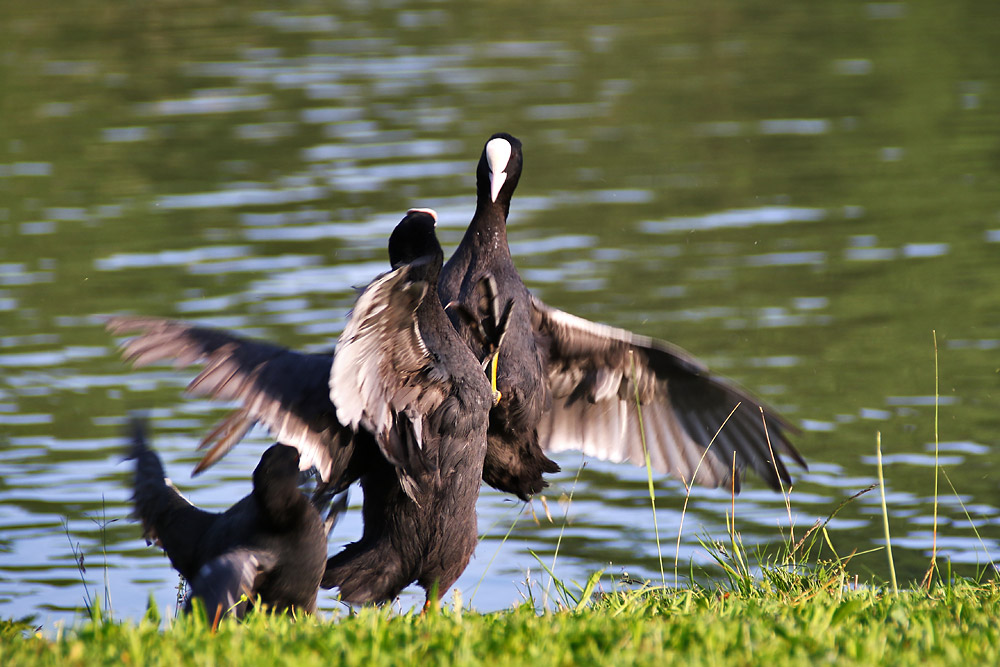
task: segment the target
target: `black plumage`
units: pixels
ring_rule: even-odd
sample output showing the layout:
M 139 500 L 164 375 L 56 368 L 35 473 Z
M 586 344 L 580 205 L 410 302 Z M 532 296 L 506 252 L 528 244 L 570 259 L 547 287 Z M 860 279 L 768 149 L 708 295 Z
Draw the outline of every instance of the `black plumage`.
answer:
M 529 293 L 513 264 L 506 237 L 506 220 L 523 165 L 522 143 L 507 133 L 497 133 L 486 142 L 477 169 L 477 208 L 463 240 L 442 271 L 439 289 L 442 302 L 462 306 L 451 310 L 453 323 L 477 355 L 486 350 L 469 319 L 488 324 L 494 313 L 481 287 L 488 277 L 496 284 L 496 300 L 513 305 L 504 343 L 500 346 L 497 382 L 502 398 L 491 412 L 484 480 L 496 488 L 525 497 L 544 488 L 543 474 L 558 469 L 545 453 L 573 448 L 600 458 L 644 465 L 643 434 L 653 468 L 705 486 L 733 485 L 737 490 L 744 470 L 749 466 L 773 488 L 791 481 L 781 455 L 787 455 L 805 468 L 805 462 L 787 439 L 790 424 L 736 385 L 710 374 L 706 367 L 681 349 L 661 341 L 585 320 L 548 306 Z M 637 395 L 645 431 L 640 435 Z
M 206 366 L 188 388 L 194 394 L 241 400 L 243 407 L 210 434 L 209 462 L 224 454 L 257 420 L 263 422 L 280 441 L 301 450 L 304 468 L 316 464 L 328 490 L 338 491 L 359 479 L 364 491 L 364 531 L 361 539 L 329 559 L 322 585 L 339 588 L 343 600 L 360 603 L 389 601 L 414 580 L 428 591 L 436 586 L 442 594 L 464 570 L 477 542 L 475 506 L 486 448 L 485 432 L 492 395 L 481 365 L 453 328 L 437 297 L 437 281 L 444 255 L 434 233 L 435 213 L 418 208 L 407 214 L 390 237 L 389 252 L 393 270 L 375 279 L 360 295 L 334 353 L 310 355 L 192 325 L 153 318 L 114 318 L 108 325 L 112 331 L 141 331 L 143 335 L 126 343 L 125 353 L 137 366 L 169 358 L 181 366 L 200 361 Z
M 489 445 L 483 473 L 484 480 L 493 487 L 516 494 L 524 500 L 544 488 L 543 473 L 556 473 L 560 468 L 541 451 L 536 433 L 537 425 L 551 405 L 543 361 L 537 353 L 531 324 L 530 295 L 513 264 L 506 238 L 506 220 L 512 194 L 520 178 L 522 162 L 521 143 L 509 134 L 493 135 L 484 148 L 477 169 L 477 202 L 473 219 L 456 251 L 442 269 L 439 292 L 443 303 L 458 305 L 486 328 L 490 327 L 494 300 L 510 304 L 511 308 L 504 344 L 500 347 L 497 383 L 502 398 L 491 411 L 488 438 Z M 454 307 L 449 309 L 455 326 L 475 354 L 482 356 L 487 351 L 469 320 Z M 487 280 L 497 287 L 497 295 L 489 295 L 483 290 Z
M 190 598 L 202 599 L 209 616 L 217 619 L 222 613 L 233 613 L 240 618 L 259 595 L 262 603 L 275 610 L 314 612 L 327 554 L 327 530 L 317 510 L 299 489 L 299 452 L 294 448 L 277 444 L 266 450 L 253 474 L 253 491 L 223 513 L 212 513 L 197 508 L 184 498 L 166 477 L 159 456 L 147 445 L 144 422 L 134 418 L 128 458 L 135 460 L 134 493 L 135 515 L 142 523 L 147 542 L 157 544 L 163 548 L 175 569 L 190 583 Z
M 476 504 L 486 449 L 486 425 L 492 401 L 489 385 L 477 360 L 455 332 L 437 297 L 437 279 L 444 257 L 434 232 L 435 216 L 430 211 L 414 210 L 396 227 L 388 244 L 393 271 L 372 283 L 360 297 L 339 342 L 331 374 L 331 397 L 341 421 L 373 434 L 384 457 L 374 457 L 360 481 L 364 492 L 364 532 L 362 538 L 329 559 L 322 586 L 337 586 L 346 601 L 376 602 L 396 597 L 406 585 L 415 581 L 428 592 L 448 590 L 465 568 L 477 544 Z
M 806 467 L 787 437 L 793 427 L 739 386 L 711 374 L 697 359 L 668 343 L 583 319 L 548 306 L 528 292 L 513 263 L 506 238 L 506 219 L 523 164 L 522 144 L 509 134 L 499 133 L 487 141 L 477 167 L 477 207 L 459 248 L 441 270 L 437 293 L 461 337 L 481 362 L 495 351 L 498 312 L 506 319 L 505 335 L 499 349 L 498 379 L 501 399 L 490 413 L 483 479 L 491 485 L 525 499 L 545 487 L 544 474 L 559 470 L 547 453 L 573 448 L 606 460 L 645 464 L 645 440 L 652 468 L 676 475 L 687 483 L 738 488 L 744 472 L 749 466 L 773 489 L 791 481 L 783 455 Z M 112 332 L 142 334 L 125 344 L 123 353 L 137 365 L 173 358 L 179 367 L 200 361 L 206 367 L 188 387 L 192 394 L 239 400 L 243 406 L 208 435 L 202 444 L 210 448 L 200 468 L 218 459 L 257 422 L 263 423 L 277 440 L 300 448 L 305 466 L 316 464 L 326 482 L 339 489 L 364 474 L 368 457 L 356 455 L 373 447 L 373 435 L 363 427 L 355 433 L 334 408 L 329 391 L 334 352 L 310 355 L 184 323 L 154 318 L 116 317 L 107 324 Z M 644 428 L 640 434 L 639 405 Z

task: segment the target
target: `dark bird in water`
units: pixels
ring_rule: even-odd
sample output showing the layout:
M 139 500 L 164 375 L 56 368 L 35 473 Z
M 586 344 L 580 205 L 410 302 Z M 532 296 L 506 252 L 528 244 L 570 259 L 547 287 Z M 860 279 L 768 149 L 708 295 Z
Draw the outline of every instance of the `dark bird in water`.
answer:
M 807 466 L 785 435 L 792 426 L 739 387 L 714 375 L 700 362 L 674 345 L 620 329 L 591 322 L 548 306 L 527 291 L 513 263 L 506 236 L 506 220 L 523 165 L 522 143 L 510 134 L 497 133 L 486 142 L 477 169 L 477 205 L 472 221 L 456 251 L 442 269 L 438 290 L 443 303 L 459 306 L 448 308 L 455 326 L 477 356 L 485 351 L 481 329 L 489 329 L 496 316 L 496 302 L 512 305 L 508 324 L 494 369 L 500 400 L 490 413 L 487 454 L 482 478 L 490 485 L 525 499 L 546 485 L 542 475 L 559 469 L 546 453 L 572 449 L 607 460 L 645 465 L 638 401 L 650 463 L 655 470 L 706 486 L 732 485 L 737 491 L 745 468 L 749 466 L 775 490 L 791 481 L 781 455 Z M 483 291 L 488 284 L 494 294 Z
M 184 498 L 166 477 L 159 456 L 147 445 L 143 420 L 133 419 L 128 458 L 135 460 L 134 489 L 135 516 L 141 521 L 147 543 L 155 543 L 163 548 L 173 566 L 190 584 L 189 609 L 192 598 L 201 599 L 210 618 L 217 620 L 226 612 L 241 617 L 258 596 L 263 604 L 274 610 L 314 612 L 327 554 L 327 529 L 317 510 L 299 489 L 299 453 L 295 448 L 277 444 L 266 450 L 253 474 L 253 491 L 223 513 L 212 513 L 197 508 Z
M 506 237 L 506 219 L 523 164 L 521 142 L 503 132 L 487 140 L 477 167 L 477 208 L 461 244 L 441 271 L 437 292 L 457 330 L 478 359 L 486 361 L 497 351 L 500 328 L 506 331 L 490 370 L 499 389 L 499 403 L 491 410 L 483 478 L 491 486 L 526 499 L 546 486 L 543 474 L 559 470 L 547 454 L 572 448 L 605 460 L 645 465 L 646 448 L 652 468 L 699 485 L 732 487 L 737 492 L 746 467 L 752 468 L 772 489 L 791 482 L 783 456 L 806 465 L 787 437 L 792 425 L 740 387 L 710 373 L 702 363 L 672 344 L 579 318 L 546 305 L 527 291 L 512 261 Z M 300 354 L 275 345 L 247 340 L 219 331 L 156 318 L 116 317 L 107 326 L 114 333 L 140 332 L 140 336 L 124 344 L 124 355 L 137 366 L 172 358 L 179 367 L 200 361 L 206 366 L 187 388 L 192 394 L 239 401 L 243 406 L 217 426 L 202 442 L 209 450 L 198 469 L 203 469 L 225 454 L 258 421 L 279 441 L 300 448 L 305 466 L 316 465 L 327 481 L 340 484 L 358 476 L 351 463 L 355 433 L 339 420 L 330 397 L 330 371 L 334 354 Z
M 322 580 L 323 587 L 338 587 L 342 599 L 355 604 L 391 600 L 413 581 L 427 590 L 447 591 L 465 568 L 477 543 L 476 505 L 486 448 L 486 426 L 493 397 L 481 365 L 453 328 L 439 301 L 436 286 L 444 255 L 434 233 L 436 214 L 426 209 L 414 209 L 397 226 L 388 242 L 392 271 L 375 279 L 359 297 L 334 354 L 301 354 L 280 347 L 182 323 L 150 318 L 116 318 L 108 324 L 113 331 L 140 331 L 144 334 L 126 344 L 124 354 L 138 366 L 170 357 L 182 365 L 204 360 L 206 367 L 190 385 L 192 393 L 241 400 L 245 408 L 215 430 L 216 441 L 206 460 L 217 460 L 256 420 L 266 424 L 278 440 L 300 449 L 303 467 L 316 466 L 330 491 L 339 491 L 359 479 L 364 493 L 362 538 L 328 560 Z

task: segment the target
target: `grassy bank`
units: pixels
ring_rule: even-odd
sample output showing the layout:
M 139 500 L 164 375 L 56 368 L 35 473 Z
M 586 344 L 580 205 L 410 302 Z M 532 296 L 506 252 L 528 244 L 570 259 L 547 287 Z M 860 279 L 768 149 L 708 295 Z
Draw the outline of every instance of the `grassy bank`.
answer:
M 889 592 L 809 583 L 785 591 L 764 586 L 729 591 L 644 589 L 598 595 L 581 607 L 539 615 L 531 606 L 487 614 L 447 608 L 424 616 L 400 615 L 388 610 L 366 609 L 355 615 L 294 621 L 258 614 L 241 624 L 225 620 L 214 634 L 202 618 L 180 618 L 164 623 L 153 613 L 137 624 L 94 619 L 48 638 L 33 634 L 28 627 L 6 622 L 0 634 L 0 661 L 4 664 L 216 664 L 373 665 L 426 664 L 485 665 L 665 664 L 674 660 L 700 664 L 800 664 L 811 662 L 915 664 L 925 662 L 1000 664 L 1000 586 L 962 583 L 893 594 Z
M 686 573 L 687 589 L 617 581 L 597 573 L 582 585 L 560 581 L 540 559 L 541 568 L 550 576 L 545 589 L 528 587 L 525 605 L 485 615 L 463 607 L 460 600 L 422 615 L 395 612 L 391 607 L 294 620 L 264 613 L 252 614 L 242 623 L 226 618 L 215 629 L 202 613 L 163 620 L 153 607 L 140 622 L 118 622 L 93 611 L 89 621 L 45 635 L 28 622 L 0 621 L 0 665 L 190 664 L 313 665 L 489 665 L 564 665 L 765 664 L 769 666 L 812 664 L 1000 664 L 1000 584 L 990 579 L 997 567 L 991 561 L 974 581 L 956 579 L 937 557 L 938 465 L 935 469 L 932 557 L 924 580 L 899 587 L 893 562 L 881 453 L 881 436 L 876 436 L 877 482 L 849 497 L 796 538 L 793 530 L 782 531 L 783 546 L 774 554 L 747 552 L 728 512 L 726 542 L 701 542 L 722 573 L 711 586 L 701 585 L 693 569 Z M 825 528 L 845 505 L 879 488 L 890 582 L 860 583 L 846 568 L 858 551 L 839 556 Z M 657 529 L 661 581 L 667 581 Z M 647 479 L 655 527 L 653 479 Z M 782 488 L 791 525 L 790 495 Z M 935 413 L 935 462 L 938 438 Z M 944 472 L 955 498 L 961 499 Z M 972 532 L 980 534 L 967 513 Z

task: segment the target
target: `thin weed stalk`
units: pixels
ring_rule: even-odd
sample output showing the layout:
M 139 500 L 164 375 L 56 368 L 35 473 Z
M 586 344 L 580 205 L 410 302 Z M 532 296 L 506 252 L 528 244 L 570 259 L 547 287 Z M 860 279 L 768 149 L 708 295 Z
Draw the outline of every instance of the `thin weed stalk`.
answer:
M 939 492 L 939 368 L 938 348 L 936 330 L 932 330 L 934 350 L 934 492 L 933 515 L 932 544 L 932 552 L 930 565 L 924 577 L 923 584 L 924 588 L 930 589 L 932 579 L 937 567 L 938 510 Z
M 685 487 L 685 495 L 679 525 L 675 549 L 674 570 L 674 581 L 675 587 L 679 585 L 678 567 L 679 561 L 679 553 L 685 517 L 690 497 L 691 490 L 701 466 L 709 452 L 712 446 L 725 426 L 741 405 L 739 401 L 720 426 L 706 447 L 699 460 L 692 474 L 690 483 L 684 479 L 681 480 Z M 735 469 L 734 471 L 734 484 L 735 482 Z
M 881 447 L 881 436 L 880 431 L 877 431 L 876 444 L 877 472 L 881 496 L 882 511 L 884 531 L 891 583 L 894 594 L 898 594 L 898 588 L 891 545 L 890 532 L 886 500 Z
M 102 493 L 102 513 L 100 519 L 93 517 L 89 517 L 94 524 L 98 526 L 101 536 L 102 552 L 104 572 L 104 607 L 108 614 L 112 612 L 109 571 L 107 552 L 107 527 L 110 523 L 114 523 L 117 519 L 108 520 L 106 516 L 106 502 Z
M 94 609 L 94 605 L 86 579 L 86 568 L 84 555 L 79 543 L 74 543 L 68 527 L 68 522 L 64 517 L 63 521 L 64 531 L 70 544 L 74 558 L 84 589 L 85 596 L 84 601 L 88 614 L 92 616 Z
M 776 458 L 774 454 L 764 411 L 762 406 L 758 406 L 760 413 L 766 441 L 772 464 L 786 508 L 789 522 L 789 542 L 795 544 L 794 533 L 794 528 L 790 503 L 790 499 L 791 487 L 786 491 L 782 480 L 778 470 Z
M 643 450 L 647 475 L 647 484 L 651 505 L 658 560 L 661 577 L 661 585 L 665 587 L 665 578 L 660 540 L 656 512 L 655 497 L 650 455 L 648 450 L 644 426 L 642 409 L 635 367 L 634 353 L 631 349 L 629 353 L 632 379 L 638 418 L 639 432 Z
M 942 469 L 941 471 L 949 485 L 955 497 L 962 508 L 963 512 L 986 555 L 989 559 L 992 566 L 996 569 L 996 565 L 990 555 L 990 553 L 983 540 L 965 505 L 950 478 L 946 470 Z
M 581 455 L 581 464 L 578 469 L 568 499 L 562 525 L 560 529 L 555 550 L 553 556 L 552 563 L 548 570 L 550 574 L 550 578 L 543 594 L 543 606 L 547 605 L 548 596 L 552 582 L 556 580 L 554 575 L 556 562 L 561 545 L 571 506 L 573 497 L 578 480 L 581 473 L 586 464 Z
M 738 565 L 740 574 L 748 587 L 750 584 L 750 577 L 748 561 L 745 557 L 745 550 L 743 546 L 741 537 L 735 532 L 735 506 L 736 484 L 736 453 L 734 450 L 732 460 L 731 495 L 731 514 L 726 517 L 728 531 L 730 538 L 732 554 Z
M 875 489 L 879 484 L 873 483 L 864 489 L 843 500 L 822 522 L 817 521 L 817 523 L 807 531 L 799 541 L 792 549 L 791 554 L 797 554 L 802 553 L 807 554 L 811 551 L 812 547 L 816 540 L 815 538 L 805 547 L 807 539 L 818 530 L 822 531 L 826 541 L 831 550 L 836 557 L 836 551 L 830 541 L 826 531 L 828 525 L 844 507 L 859 497 Z
M 469 600 L 470 607 L 492 564 L 517 524 L 528 503 L 522 503 L 520 508 L 514 519 L 500 543 L 490 559 L 480 578 L 477 583 Z
M 734 449 L 732 457 L 732 462 L 731 493 L 731 508 L 732 526 L 730 532 L 731 541 L 735 543 L 735 506 L 736 484 L 736 477 L 737 473 L 736 466 L 736 452 Z
M 745 549 L 742 543 L 742 539 L 735 529 L 735 514 L 736 476 L 737 472 L 736 467 L 736 453 L 734 450 L 732 461 L 731 496 L 731 515 L 726 517 L 728 530 L 731 542 L 732 555 L 740 569 L 739 571 L 747 586 L 749 587 L 751 580 L 749 569 L 748 560 L 745 556 Z

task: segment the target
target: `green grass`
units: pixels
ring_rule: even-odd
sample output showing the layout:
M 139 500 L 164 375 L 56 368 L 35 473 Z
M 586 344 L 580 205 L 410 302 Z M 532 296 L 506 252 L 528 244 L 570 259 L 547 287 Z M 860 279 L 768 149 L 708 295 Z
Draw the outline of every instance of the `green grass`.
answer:
M 844 506 L 878 486 L 874 484 L 847 499 L 797 537 L 790 526 L 777 550 L 746 549 L 729 515 L 725 541 L 700 540 L 723 574 L 704 586 L 691 565 L 686 587 L 668 587 L 619 581 L 598 571 L 582 584 L 561 580 L 542 562 L 550 583 L 544 587 L 528 585 L 525 605 L 485 615 L 466 608 L 456 593 L 451 604 L 422 616 L 394 612 L 391 607 L 293 620 L 258 612 L 241 624 L 226 618 L 214 633 L 209 622 L 199 614 L 163 620 L 153 607 L 141 621 L 118 622 L 93 605 L 90 618 L 69 629 L 39 631 L 23 620 L 0 622 L 0 665 L 186 664 L 393 665 L 403 664 L 482 665 L 674 664 L 878 664 L 1000 664 L 1000 585 L 984 579 L 991 566 L 975 580 L 955 580 L 947 565 L 900 589 L 874 579 L 862 584 L 846 568 L 857 552 L 837 553 L 826 526 Z
M 888 661 L 894 664 L 943 663 L 997 664 L 1000 658 L 1000 587 L 992 584 L 936 584 L 929 592 L 917 585 L 896 595 L 873 588 L 856 589 L 809 575 L 798 579 L 797 586 L 778 588 L 764 578 L 748 591 L 646 588 L 596 594 L 582 609 L 539 614 L 529 605 L 491 614 L 449 609 L 420 616 L 370 609 L 337 618 L 291 619 L 258 614 L 241 623 L 225 620 L 214 635 L 205 621 L 195 616 L 174 619 L 164 625 L 154 612 L 138 623 L 120 623 L 97 617 L 52 637 L 36 636 L 27 626 L 9 621 L 0 625 L 0 660 L 5 664 L 184 664 L 397 665 L 401 664 L 480 665 L 668 664 L 674 660 L 697 664 L 802 664 L 806 663 L 870 664 Z
M 549 580 L 538 595 L 529 580 L 525 604 L 505 611 L 483 614 L 464 607 L 457 591 L 450 606 L 421 615 L 394 612 L 391 607 L 297 619 L 257 612 L 241 623 L 225 618 L 215 631 L 202 612 L 163 621 L 153 605 L 141 621 L 117 622 L 103 612 L 85 587 L 89 618 L 70 628 L 44 633 L 27 621 L 0 621 L 0 665 L 188 664 L 389 665 L 564 665 L 765 664 L 769 666 L 811 664 L 1000 664 L 1000 585 L 985 578 L 995 570 L 992 563 L 974 581 L 954 578 L 947 563 L 942 571 L 937 564 L 936 521 L 931 562 L 923 581 L 899 588 L 893 568 L 881 455 L 881 436 L 875 435 L 879 482 L 850 496 L 796 538 L 792 523 L 790 489 L 782 489 L 790 521 L 777 550 L 746 549 L 735 527 L 735 496 L 724 542 L 705 537 L 699 541 L 722 571 L 706 587 L 690 565 L 687 587 L 678 587 L 677 558 L 673 588 L 617 580 L 597 571 L 583 584 L 561 580 L 554 573 L 558 546 L 549 567 L 536 555 Z M 882 515 L 891 580 L 862 583 L 846 569 L 857 550 L 841 555 L 832 543 L 826 527 L 845 505 L 878 487 L 882 497 Z M 665 579 L 657 529 L 661 584 Z M 962 502 L 945 470 L 941 470 L 953 493 Z M 650 479 L 650 500 L 655 522 L 655 500 Z M 938 499 L 937 468 L 935 464 L 935 507 Z M 104 603 L 111 604 L 106 581 Z M 525 509 L 521 508 L 504 541 Z

